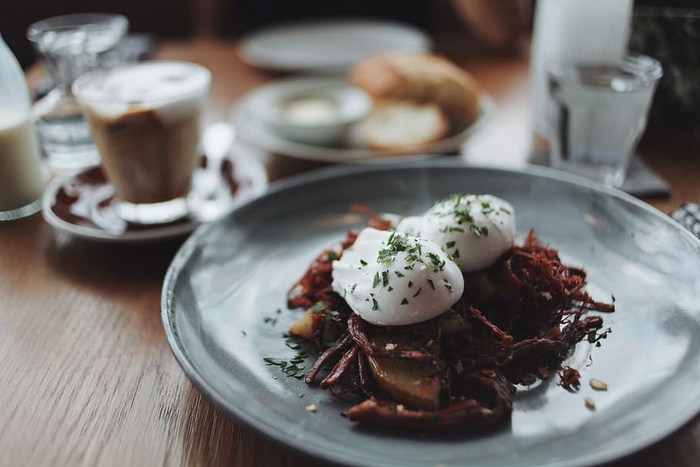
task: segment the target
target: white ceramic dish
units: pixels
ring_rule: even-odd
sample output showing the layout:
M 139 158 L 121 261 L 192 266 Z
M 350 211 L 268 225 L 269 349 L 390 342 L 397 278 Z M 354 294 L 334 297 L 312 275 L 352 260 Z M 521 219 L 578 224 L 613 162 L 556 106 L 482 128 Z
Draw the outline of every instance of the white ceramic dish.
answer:
M 431 48 L 431 42 L 427 35 L 419 30 L 407 25 L 391 22 L 372 20 L 325 20 L 284 24 L 261 30 L 243 39 L 239 52 L 243 60 L 252 65 L 262 68 L 281 71 L 342 71 L 372 54 L 389 51 L 424 52 Z
M 326 146 L 302 143 L 287 139 L 276 133 L 260 121 L 250 109 L 250 101 L 259 90 L 252 93 L 242 99 L 232 110 L 231 119 L 239 137 L 253 146 L 272 153 L 295 158 L 319 162 L 339 163 L 358 162 L 368 162 L 374 160 L 383 160 L 390 156 L 420 155 L 430 157 L 437 155 L 458 152 L 464 143 L 484 126 L 495 109 L 495 103 L 491 97 L 482 93 L 480 100 L 480 111 L 478 117 L 472 124 L 458 132 L 428 145 L 413 150 L 389 151 L 379 151 L 368 146 L 362 134 L 361 125 L 354 125 L 349 131 L 345 140 L 331 146 Z
M 202 392 L 222 410 L 274 440 L 331 464 L 393 467 L 446 466 L 517 467 L 524 466 L 563 467 L 595 464 L 614 460 L 652 444 L 688 422 L 700 409 L 700 241 L 674 220 L 625 193 L 548 169 L 534 167 L 520 171 L 468 167 L 452 159 L 434 159 L 387 165 L 337 165 L 274 185 L 267 194 L 197 231 L 176 254 L 165 279 L 161 304 L 166 336 L 179 363 Z M 321 251 L 345 238 L 346 230 L 364 225 L 365 217 L 348 211 L 352 204 L 371 206 L 380 212 L 419 214 L 435 202 L 456 192 L 491 193 L 511 202 L 516 211 L 519 240 L 535 227 L 541 240 L 558 249 L 564 262 L 586 268 L 589 292 L 602 300 L 615 295 L 616 312 L 604 315 L 605 325 L 613 330 L 599 347 L 582 341 L 564 363 L 580 369 L 583 378 L 580 392 L 571 393 L 558 386 L 556 377 L 515 394 L 512 423 L 494 432 L 478 436 L 459 435 L 422 437 L 389 431 L 359 429 L 340 414 L 355 402 L 332 397 L 328 392 L 289 377 L 263 361 L 264 356 L 290 360 L 296 352 L 286 346 L 283 334 L 300 314 L 286 309 L 286 293 Z M 590 377 L 606 381 L 608 391 L 595 391 L 587 385 Z M 585 408 L 586 397 L 595 399 L 596 411 Z M 318 407 L 316 414 L 305 409 L 310 403 Z
M 325 78 L 295 78 L 279 81 L 263 87 L 257 91 L 250 94 L 247 107 L 252 116 L 268 131 L 276 134 L 285 139 L 304 144 L 327 146 L 341 142 L 352 125 L 356 123 L 370 112 L 372 105 L 371 97 L 360 89 L 344 80 Z

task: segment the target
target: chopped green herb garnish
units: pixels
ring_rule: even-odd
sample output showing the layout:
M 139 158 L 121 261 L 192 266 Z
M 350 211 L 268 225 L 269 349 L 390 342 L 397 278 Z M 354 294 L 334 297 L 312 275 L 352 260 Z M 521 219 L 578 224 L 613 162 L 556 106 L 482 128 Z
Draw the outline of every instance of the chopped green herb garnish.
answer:
M 473 223 L 470 227 L 470 232 L 477 237 L 486 236 L 488 236 L 488 228 L 484 226 L 480 227 L 474 224 Z
M 447 288 L 450 293 L 454 293 L 453 287 L 445 278 L 444 283 L 445 287 Z
M 289 365 L 284 368 L 283 367 L 283 372 L 289 377 L 293 377 L 297 379 L 302 379 L 304 376 L 304 367 L 301 367 L 295 364 L 289 364 Z
M 263 322 L 267 324 L 271 324 L 273 326 L 277 323 L 277 319 L 276 318 L 268 317 L 264 317 Z
M 300 365 L 308 355 L 304 352 L 299 352 L 289 361 L 272 357 L 264 357 L 263 360 L 270 366 L 278 366 L 284 372 L 286 376 L 298 379 L 303 378 L 305 367 Z
M 300 338 L 296 336 L 289 333 L 284 333 L 283 336 L 285 339 L 285 345 L 291 349 L 296 350 L 298 350 L 301 346 L 301 342 Z
M 263 360 L 269 365 L 274 365 L 284 367 L 288 364 L 287 363 L 286 361 L 281 359 L 270 357 L 264 357 Z
M 440 259 L 440 258 L 437 254 L 433 253 L 428 253 L 427 256 L 430 260 L 433 272 L 438 272 L 444 270 L 445 262 L 445 261 Z
M 331 250 L 327 252 L 327 254 L 328 260 L 332 261 L 337 260 L 340 258 L 339 254 L 336 252 Z
M 313 314 L 321 314 L 325 313 L 328 309 L 327 305 L 324 301 L 319 301 L 310 307 L 309 310 Z
M 309 355 L 304 352 L 298 352 L 290 361 L 290 363 L 294 364 L 298 364 L 303 363 L 305 359 L 305 358 Z
M 450 226 L 446 226 L 442 228 L 439 230 L 443 233 L 463 232 L 465 231 L 464 229 L 460 227 Z
M 387 240 L 386 248 L 380 250 L 378 254 L 377 261 L 380 263 L 387 262 L 395 260 L 397 253 L 408 250 L 408 236 L 398 234 L 394 230 L 392 232 Z

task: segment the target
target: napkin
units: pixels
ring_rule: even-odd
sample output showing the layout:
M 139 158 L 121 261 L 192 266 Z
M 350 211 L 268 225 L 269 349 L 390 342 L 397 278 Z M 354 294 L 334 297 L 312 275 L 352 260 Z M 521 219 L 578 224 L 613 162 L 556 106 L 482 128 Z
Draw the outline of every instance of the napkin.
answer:
M 667 181 L 650 168 L 638 157 L 634 157 L 630 163 L 625 181 L 620 188 L 624 191 L 638 197 L 665 197 L 670 195 L 670 186 Z
M 695 235 L 700 238 L 700 204 L 696 203 L 685 203 L 674 211 L 670 213 L 670 216 L 689 230 Z
M 639 157 L 635 155 L 629 165 L 626 178 L 620 189 L 634 196 L 642 198 L 662 198 L 670 195 L 670 184 L 658 174 L 646 165 Z M 540 151 L 531 155 L 529 162 L 533 164 L 546 166 L 549 165 L 549 155 Z

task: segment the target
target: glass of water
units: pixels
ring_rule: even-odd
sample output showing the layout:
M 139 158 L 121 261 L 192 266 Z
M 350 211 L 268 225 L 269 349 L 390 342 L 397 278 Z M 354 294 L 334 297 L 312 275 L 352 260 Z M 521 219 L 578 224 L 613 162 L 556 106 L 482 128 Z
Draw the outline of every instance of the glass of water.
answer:
M 551 162 L 552 166 L 594 179 L 610 186 L 621 186 L 625 178 L 627 169 L 646 126 L 647 117 L 656 87 L 663 73 L 660 63 L 651 57 L 640 55 L 630 55 L 618 61 L 606 62 L 557 62 L 547 64 L 547 84 L 549 95 L 547 118 L 551 148 Z
M 42 149 L 50 167 L 58 171 L 75 171 L 99 164 L 100 157 L 92 138 L 90 130 L 71 91 L 71 85 L 77 77 L 91 70 L 105 68 L 120 64 L 123 59 L 117 46 L 128 30 L 128 20 L 122 15 L 107 13 L 81 13 L 48 18 L 32 24 L 27 31 L 27 36 L 37 52 L 43 56 L 48 73 L 54 86 L 50 92 L 33 105 L 32 116 Z

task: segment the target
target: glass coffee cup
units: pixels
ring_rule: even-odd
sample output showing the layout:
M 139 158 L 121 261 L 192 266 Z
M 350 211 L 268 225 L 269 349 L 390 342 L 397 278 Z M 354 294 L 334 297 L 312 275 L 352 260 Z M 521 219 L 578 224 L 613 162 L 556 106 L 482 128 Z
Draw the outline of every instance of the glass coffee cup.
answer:
M 193 173 L 197 165 L 203 115 L 212 76 L 207 68 L 193 63 L 172 61 L 149 61 L 86 74 L 77 79 L 73 85 L 73 92 L 90 126 L 101 157 L 105 175 L 115 189 L 117 215 L 125 221 L 137 224 L 157 224 L 175 221 L 187 216 L 191 212 L 188 199 L 191 190 Z

